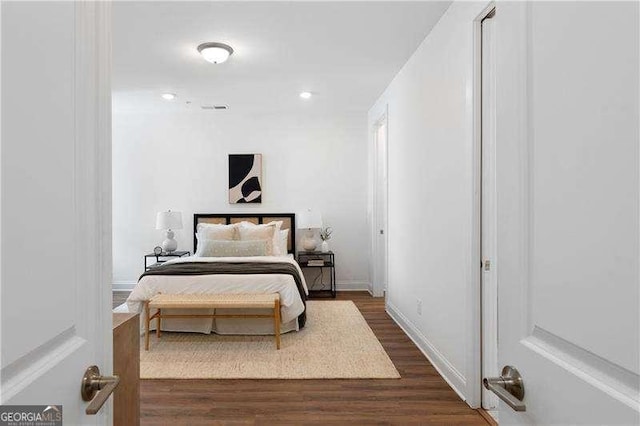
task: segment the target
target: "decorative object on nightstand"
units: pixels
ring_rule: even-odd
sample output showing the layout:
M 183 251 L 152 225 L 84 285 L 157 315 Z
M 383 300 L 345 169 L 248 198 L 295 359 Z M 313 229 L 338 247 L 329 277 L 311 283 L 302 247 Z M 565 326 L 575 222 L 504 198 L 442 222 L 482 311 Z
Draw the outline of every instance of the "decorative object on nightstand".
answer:
M 156 220 L 156 229 L 161 230 L 166 230 L 166 238 L 162 243 L 163 252 L 171 253 L 177 250 L 177 242 L 174 238 L 174 229 L 182 229 L 182 217 L 181 212 L 175 212 L 168 210 L 169 211 L 158 212 Z
M 328 240 L 330 240 L 333 231 L 331 227 L 327 227 L 320 230 L 320 237 L 322 240 L 321 247 L 321 251 L 325 253 L 330 252 L 329 247 Z
M 297 214 L 297 225 L 298 229 L 307 229 L 306 233 L 303 237 L 301 241 L 303 249 L 308 252 L 316 251 L 317 243 L 314 237 L 314 230 L 323 228 L 322 219 L 320 212 L 314 211 L 311 208 Z
M 323 252 L 317 251 L 302 251 L 298 253 L 297 262 L 301 268 L 315 268 L 318 272 L 309 289 L 309 298 L 328 297 L 336 298 L 336 292 L 335 263 L 335 257 L 332 251 Z M 328 283 L 324 283 L 325 272 L 328 268 Z
M 144 270 L 147 271 L 152 268 L 160 265 L 167 261 L 169 257 L 183 257 L 192 255 L 190 251 L 175 251 L 170 253 L 166 253 L 161 251 L 157 253 L 157 246 L 153 253 L 146 254 L 144 257 Z M 155 259 L 155 263 L 148 264 L 148 259 Z

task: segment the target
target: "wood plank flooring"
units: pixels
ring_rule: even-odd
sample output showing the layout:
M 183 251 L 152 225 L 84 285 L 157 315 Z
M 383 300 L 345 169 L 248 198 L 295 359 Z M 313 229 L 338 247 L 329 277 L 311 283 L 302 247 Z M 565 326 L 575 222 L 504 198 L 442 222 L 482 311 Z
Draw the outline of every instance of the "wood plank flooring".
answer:
M 367 380 L 141 380 L 141 425 L 316 425 L 428 425 L 487 425 L 486 420 L 475 410 L 469 408 L 447 384 L 414 344 L 385 312 L 383 299 L 371 297 L 365 292 L 340 292 L 337 299 L 354 301 L 401 374 L 402 379 Z M 123 302 L 128 293 L 114 293 L 114 307 Z

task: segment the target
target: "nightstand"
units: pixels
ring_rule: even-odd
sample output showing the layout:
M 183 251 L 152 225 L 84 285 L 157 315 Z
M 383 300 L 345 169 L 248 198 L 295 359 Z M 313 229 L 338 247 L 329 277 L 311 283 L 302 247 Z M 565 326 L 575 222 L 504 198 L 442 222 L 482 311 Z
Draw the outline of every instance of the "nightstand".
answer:
M 336 298 L 335 257 L 333 251 L 325 252 L 316 251 L 310 252 L 302 251 L 298 252 L 297 261 L 300 267 L 304 269 L 309 268 L 314 268 L 318 270 L 317 275 L 311 283 L 307 282 L 309 293 L 309 298 L 328 297 Z M 325 282 L 325 272 L 328 272 L 328 282 Z
M 153 253 L 144 255 L 144 267 L 145 272 L 152 268 L 160 265 L 170 259 L 166 258 L 175 257 L 183 257 L 191 255 L 190 251 L 175 251 L 171 253 L 161 253 L 159 256 Z M 155 258 L 155 263 L 148 265 L 148 258 Z

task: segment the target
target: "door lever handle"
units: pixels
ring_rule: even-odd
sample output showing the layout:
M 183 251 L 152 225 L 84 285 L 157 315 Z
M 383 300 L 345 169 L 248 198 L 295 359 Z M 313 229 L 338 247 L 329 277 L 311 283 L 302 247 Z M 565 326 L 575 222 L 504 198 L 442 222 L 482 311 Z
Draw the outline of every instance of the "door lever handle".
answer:
M 117 376 L 102 376 L 98 367 L 94 365 L 89 367 L 85 372 L 82 380 L 81 393 L 82 399 L 90 402 L 86 409 L 86 414 L 91 415 L 95 415 L 101 408 L 120 382 L 120 378 Z
M 522 412 L 526 411 L 526 405 L 522 402 L 525 394 L 523 380 L 517 369 L 511 366 L 504 366 L 501 377 L 487 378 L 483 378 L 483 383 L 486 388 L 494 393 L 509 406 L 516 411 Z

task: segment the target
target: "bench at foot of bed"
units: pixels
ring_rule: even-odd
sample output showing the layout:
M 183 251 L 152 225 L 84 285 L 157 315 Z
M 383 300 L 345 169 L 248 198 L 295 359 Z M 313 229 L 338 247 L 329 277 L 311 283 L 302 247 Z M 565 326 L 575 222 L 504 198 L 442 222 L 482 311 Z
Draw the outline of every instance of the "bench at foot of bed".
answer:
M 276 344 L 276 348 L 280 350 L 280 300 L 278 292 L 267 294 L 200 294 L 183 295 L 159 294 L 145 302 L 146 321 L 145 326 L 145 350 L 149 350 L 150 323 L 154 318 L 157 322 L 156 332 L 159 339 L 161 335 L 161 318 L 273 318 Z M 273 314 L 252 314 L 248 313 L 228 314 L 163 314 L 161 309 L 219 309 L 217 308 L 244 309 L 273 309 Z M 157 309 L 156 313 L 150 315 L 151 309 Z

